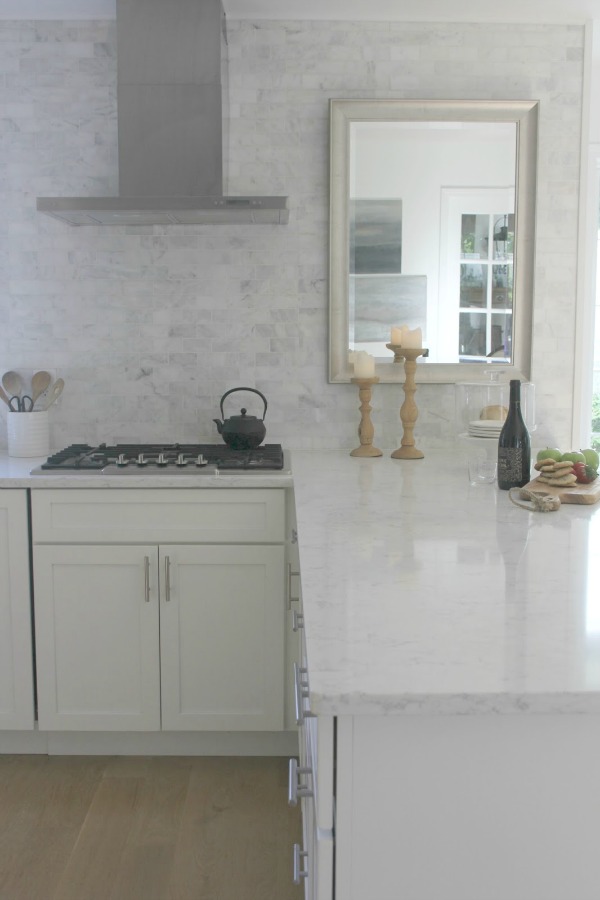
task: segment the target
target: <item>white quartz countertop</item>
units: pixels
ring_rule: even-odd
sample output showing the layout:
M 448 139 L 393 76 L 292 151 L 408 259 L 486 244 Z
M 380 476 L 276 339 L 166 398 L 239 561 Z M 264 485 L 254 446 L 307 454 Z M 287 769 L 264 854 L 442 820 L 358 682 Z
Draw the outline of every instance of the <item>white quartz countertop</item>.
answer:
M 469 486 L 463 461 L 453 452 L 431 452 L 421 461 L 352 458 L 344 451 L 296 451 L 292 453 L 311 702 L 312 711 L 322 714 L 600 713 L 600 507 L 565 504 L 556 512 L 534 513 L 517 507 L 497 485 Z
M 58 488 L 107 488 L 111 489 L 130 488 L 222 488 L 253 487 L 257 488 L 290 487 L 292 482 L 288 453 L 284 453 L 284 470 L 218 470 L 209 465 L 199 470 L 194 468 L 191 472 L 175 470 L 171 468 L 158 472 L 148 472 L 126 469 L 117 474 L 107 475 L 97 472 L 86 473 L 67 470 L 63 472 L 50 471 L 45 474 L 30 474 L 37 468 L 48 458 L 21 458 L 0 456 L 0 488 L 31 488 L 35 489 Z

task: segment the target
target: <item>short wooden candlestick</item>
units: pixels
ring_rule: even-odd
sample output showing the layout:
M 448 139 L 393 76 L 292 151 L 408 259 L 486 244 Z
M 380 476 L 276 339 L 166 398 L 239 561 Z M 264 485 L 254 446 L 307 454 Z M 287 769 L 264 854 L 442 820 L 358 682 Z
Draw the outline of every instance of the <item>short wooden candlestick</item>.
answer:
M 352 383 L 357 384 L 359 389 L 361 420 L 358 430 L 360 442 L 360 446 L 349 453 L 354 457 L 378 457 L 383 455 L 382 451 L 372 445 L 374 434 L 374 428 L 370 416 L 371 408 L 370 403 L 372 395 L 372 386 L 379 382 L 379 378 L 374 376 L 370 378 L 362 378 L 354 377 L 351 379 Z
M 403 388 L 405 395 L 405 399 L 400 409 L 400 416 L 403 427 L 403 435 L 400 447 L 391 453 L 391 457 L 397 459 L 424 459 L 424 453 L 415 446 L 414 435 L 414 427 L 418 417 L 418 410 L 414 397 L 416 390 L 415 375 L 417 365 L 416 361 L 419 356 L 428 356 L 428 350 L 424 348 L 405 348 L 392 344 L 385 345 L 394 352 L 394 363 L 404 362 L 405 378 Z

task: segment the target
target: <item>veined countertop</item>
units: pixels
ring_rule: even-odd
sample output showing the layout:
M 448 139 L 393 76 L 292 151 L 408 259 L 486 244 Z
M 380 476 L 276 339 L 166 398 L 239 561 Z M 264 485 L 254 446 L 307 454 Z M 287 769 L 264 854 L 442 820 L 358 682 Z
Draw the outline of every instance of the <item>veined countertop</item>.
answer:
M 153 474 L 128 468 L 117 474 L 105 475 L 99 472 L 80 472 L 69 470 L 61 472 L 52 471 L 42 474 L 31 474 L 32 470 L 40 466 L 48 458 L 20 458 L 0 456 L 0 488 L 33 488 L 38 489 L 57 488 L 107 488 L 111 489 L 134 488 L 222 488 L 253 487 L 257 488 L 288 487 L 292 485 L 289 456 L 285 453 L 283 470 L 219 470 L 209 465 L 199 470 L 193 469 L 190 473 L 169 468 L 158 473 L 154 470 Z
M 292 454 L 308 664 L 312 711 L 321 714 L 367 714 L 600 713 L 600 506 L 563 505 L 557 512 L 531 512 L 517 507 L 497 485 L 469 486 L 464 462 L 454 452 L 429 452 L 424 460 L 356 459 L 344 451 L 296 451 Z

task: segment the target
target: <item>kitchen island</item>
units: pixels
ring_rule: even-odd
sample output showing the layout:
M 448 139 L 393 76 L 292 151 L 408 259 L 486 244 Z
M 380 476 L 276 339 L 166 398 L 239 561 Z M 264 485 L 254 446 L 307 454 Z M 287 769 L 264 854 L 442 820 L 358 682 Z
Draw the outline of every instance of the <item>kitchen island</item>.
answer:
M 600 819 L 600 506 L 563 505 L 557 512 L 537 513 L 518 508 L 496 485 L 469 486 L 464 461 L 456 451 L 427 453 L 425 460 L 357 459 L 335 450 L 291 452 L 291 472 L 160 476 L 29 475 L 36 461 L 6 460 L 0 465 L 0 486 L 6 495 L 30 492 L 34 517 L 33 544 L 43 585 L 50 523 L 38 513 L 54 492 L 94 503 L 93 495 L 140 496 L 147 493 L 193 495 L 196 488 L 266 491 L 284 489 L 289 501 L 293 484 L 299 541 L 288 553 L 288 588 L 298 549 L 302 592 L 288 592 L 287 602 L 304 622 L 304 654 L 295 691 L 301 725 L 301 769 L 307 763 L 308 794 L 300 793 L 305 819 L 305 847 L 297 850 L 297 873 L 315 900 L 598 900 L 596 863 Z M 223 752 L 219 743 L 196 742 L 192 733 L 138 733 L 122 751 L 115 735 L 50 732 L 32 752 L 144 752 Z M 74 533 L 54 541 L 90 543 L 85 535 Z M 140 583 L 148 548 L 135 563 Z M 54 525 L 71 528 L 68 516 L 58 516 Z M 161 618 L 172 614 L 162 595 Z M 182 543 L 167 535 L 167 546 Z
M 597 850 L 600 821 L 600 506 L 563 505 L 557 512 L 537 513 L 518 508 L 496 485 L 469 486 L 464 463 L 452 453 L 429 453 L 423 461 L 359 460 L 333 452 L 293 452 L 292 460 L 298 525 L 310 707 L 320 729 L 335 731 L 334 750 L 321 752 L 315 777 L 320 785 L 335 770 L 335 802 L 317 824 L 335 845 L 335 897 L 342 900 L 598 900 Z M 317 838 L 314 865 L 320 861 Z M 315 897 L 332 896 L 316 889 Z

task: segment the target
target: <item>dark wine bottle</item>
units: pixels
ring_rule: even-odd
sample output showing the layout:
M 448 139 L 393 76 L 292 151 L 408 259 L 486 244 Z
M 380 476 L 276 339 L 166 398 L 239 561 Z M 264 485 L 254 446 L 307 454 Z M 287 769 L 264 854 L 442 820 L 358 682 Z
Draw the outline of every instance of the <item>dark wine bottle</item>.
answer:
M 530 481 L 531 457 L 530 437 L 521 412 L 520 397 L 520 388 L 521 384 L 519 380 L 510 380 L 510 400 L 508 413 L 499 437 L 498 448 L 498 485 L 501 490 L 508 490 L 513 487 L 522 487 Z

